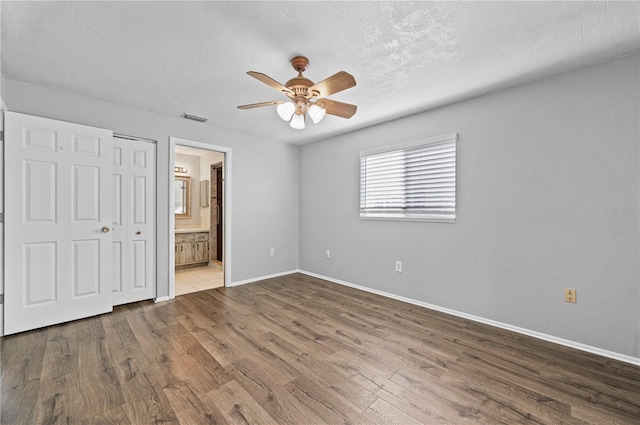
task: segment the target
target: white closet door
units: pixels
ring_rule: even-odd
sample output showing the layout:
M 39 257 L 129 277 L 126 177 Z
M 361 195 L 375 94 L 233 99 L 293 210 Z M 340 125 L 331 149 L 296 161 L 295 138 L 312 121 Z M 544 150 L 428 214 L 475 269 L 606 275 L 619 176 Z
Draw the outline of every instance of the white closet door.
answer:
M 155 234 L 156 230 L 156 187 L 155 183 L 156 157 L 156 144 L 150 141 L 125 139 L 115 136 L 114 140 L 113 155 L 113 240 L 112 248 L 113 256 L 113 304 L 116 305 L 154 298 L 156 294 Z
M 10 112 L 5 112 L 5 334 L 9 334 L 100 314 L 112 310 L 112 239 L 110 231 L 112 220 L 112 131 Z

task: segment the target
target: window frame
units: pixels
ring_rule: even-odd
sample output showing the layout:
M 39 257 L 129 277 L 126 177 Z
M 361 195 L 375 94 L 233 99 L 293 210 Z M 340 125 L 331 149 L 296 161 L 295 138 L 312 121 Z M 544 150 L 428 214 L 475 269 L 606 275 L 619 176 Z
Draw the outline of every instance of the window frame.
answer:
M 454 223 L 456 221 L 457 207 L 457 143 L 459 139 L 457 133 L 451 133 L 431 138 L 422 139 L 408 143 L 374 149 L 360 152 L 360 219 L 367 220 L 415 221 L 438 222 Z M 396 153 L 419 147 L 447 143 L 453 143 L 453 212 L 440 211 L 436 212 L 417 211 L 397 212 L 397 208 L 394 208 L 394 212 L 388 211 L 386 213 L 382 207 L 377 211 L 367 211 L 367 208 L 363 208 L 366 195 L 366 180 L 363 174 L 365 171 L 366 165 L 362 163 L 365 158 L 387 153 Z M 406 193 L 403 193 L 404 199 L 406 199 Z M 403 185 L 404 191 L 407 185 Z

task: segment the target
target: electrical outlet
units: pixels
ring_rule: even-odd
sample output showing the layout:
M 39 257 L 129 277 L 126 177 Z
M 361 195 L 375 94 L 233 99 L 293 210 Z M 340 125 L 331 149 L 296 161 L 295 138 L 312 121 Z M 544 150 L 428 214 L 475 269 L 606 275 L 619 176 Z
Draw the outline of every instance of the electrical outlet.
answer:
M 275 248 L 271 248 L 269 252 L 270 256 L 274 256 L 275 254 Z
M 402 261 L 395 260 L 395 271 L 398 272 L 402 272 Z
M 577 296 L 576 291 L 575 289 L 571 289 L 565 288 L 564 292 L 565 298 L 565 302 L 572 303 L 576 303 L 577 301 Z
M 330 258 L 330 250 L 326 250 L 325 254 L 326 258 Z

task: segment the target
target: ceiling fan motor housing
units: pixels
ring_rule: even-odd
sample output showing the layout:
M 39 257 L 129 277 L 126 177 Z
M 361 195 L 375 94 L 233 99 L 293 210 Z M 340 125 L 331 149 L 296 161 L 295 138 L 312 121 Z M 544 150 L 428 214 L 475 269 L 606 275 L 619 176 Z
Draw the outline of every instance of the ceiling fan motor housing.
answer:
M 291 90 L 292 90 L 295 96 L 306 96 L 311 97 L 307 89 L 315 84 L 310 80 L 302 76 L 298 76 L 291 79 L 285 83 L 285 86 Z
M 315 83 L 301 74 L 308 68 L 309 60 L 303 56 L 297 56 L 291 59 L 291 66 L 300 74 L 285 83 L 284 85 L 294 93 L 294 99 L 301 96 L 310 99 L 314 94 L 308 91 L 308 88 L 314 85 Z

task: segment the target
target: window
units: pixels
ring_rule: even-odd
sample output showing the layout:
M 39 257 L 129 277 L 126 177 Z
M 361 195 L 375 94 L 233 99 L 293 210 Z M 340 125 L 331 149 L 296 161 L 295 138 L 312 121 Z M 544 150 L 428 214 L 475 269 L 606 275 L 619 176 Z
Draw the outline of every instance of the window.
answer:
M 419 220 L 454 222 L 456 201 L 456 144 L 458 136 L 456 133 L 403 145 L 369 151 L 360 153 L 361 174 L 360 193 L 360 217 L 366 219 Z

